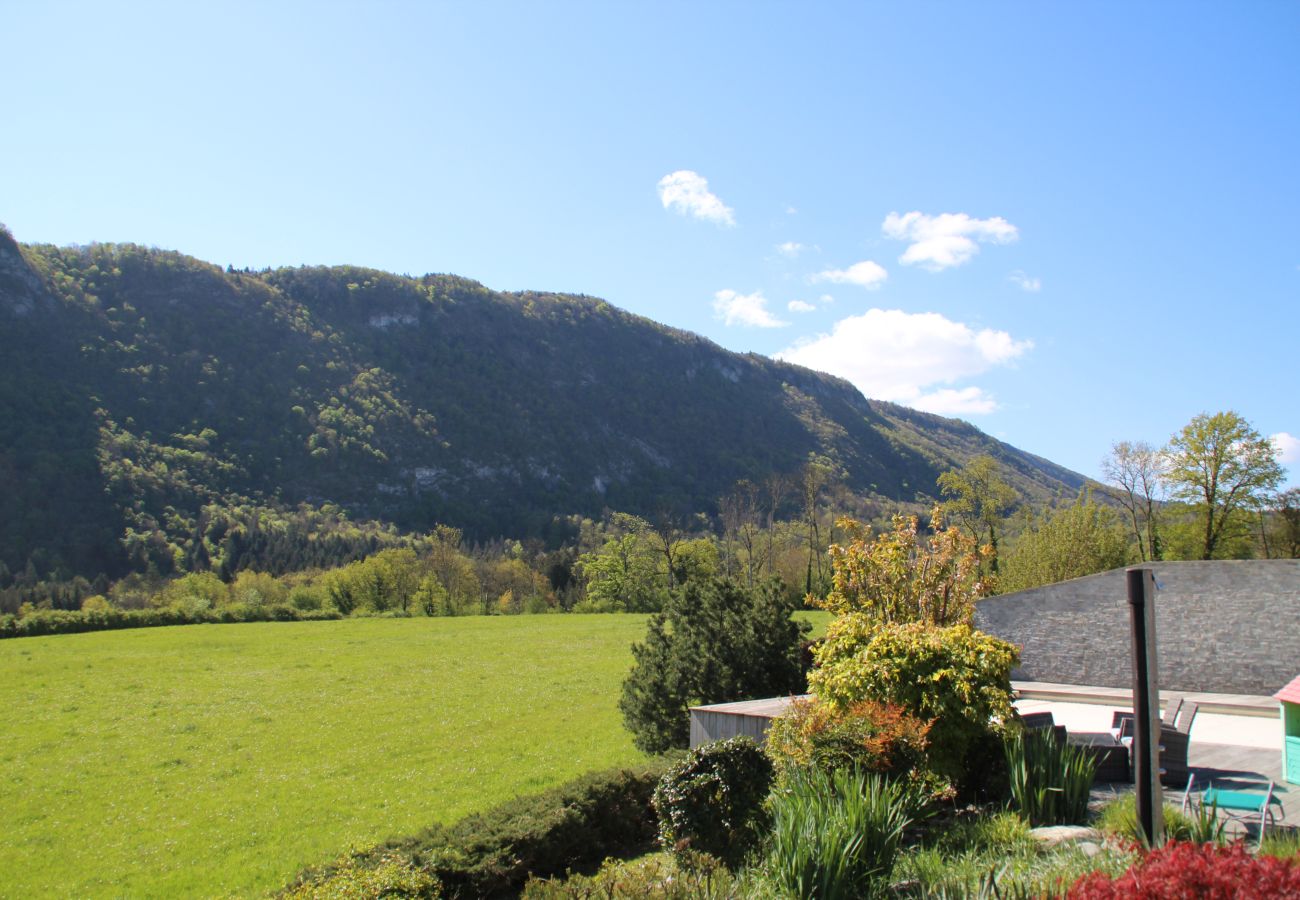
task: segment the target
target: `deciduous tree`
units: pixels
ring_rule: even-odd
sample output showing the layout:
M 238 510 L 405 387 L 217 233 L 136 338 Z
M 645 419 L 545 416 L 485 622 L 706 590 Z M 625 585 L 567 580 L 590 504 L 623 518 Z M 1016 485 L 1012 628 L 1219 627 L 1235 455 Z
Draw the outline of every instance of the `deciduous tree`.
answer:
M 1236 517 L 1243 511 L 1257 508 L 1282 481 L 1283 471 L 1277 460 L 1277 449 L 1268 438 L 1264 437 L 1236 412 L 1197 415 L 1179 432 L 1172 437 L 1166 450 L 1169 468 L 1167 476 L 1174 496 L 1197 506 L 1201 525 L 1201 559 L 1212 559 Z
M 989 549 L 978 547 L 974 538 L 945 523 L 941 507 L 936 506 L 932 512 L 933 533 L 927 542 L 918 541 L 918 519 L 914 516 L 894 516 L 892 530 L 873 539 L 868 528 L 851 519 L 840 519 L 839 524 L 851 537 L 846 544 L 832 544 L 829 552 L 832 568 L 832 587 L 825 599 L 812 601 L 837 616 L 860 615 L 879 623 L 922 623 L 941 626 L 971 622 L 975 601 L 986 592 L 980 576 L 980 562 Z
M 1045 511 L 1041 516 L 1035 516 L 1004 556 L 998 587 L 1003 591 L 1014 591 L 1075 578 L 1125 565 L 1129 561 L 1130 543 L 1114 509 L 1097 503 L 1090 494 L 1084 492 L 1071 504 Z
M 943 473 L 938 480 L 938 485 L 943 496 L 951 498 L 944 505 L 944 509 L 965 527 L 977 541 L 986 542 L 991 550 L 988 559 L 989 570 L 996 575 L 998 571 L 999 536 L 1005 517 L 1013 508 L 1017 500 L 1017 493 L 1002 477 L 999 463 L 991 455 L 983 454 L 973 458 L 960 468 Z
M 1142 561 L 1161 559 L 1161 546 L 1157 518 L 1157 510 L 1164 491 L 1165 457 L 1161 451 L 1144 442 L 1121 441 L 1114 444 L 1109 454 L 1101 463 L 1102 472 L 1108 482 L 1107 493 L 1121 503 L 1127 512 Z

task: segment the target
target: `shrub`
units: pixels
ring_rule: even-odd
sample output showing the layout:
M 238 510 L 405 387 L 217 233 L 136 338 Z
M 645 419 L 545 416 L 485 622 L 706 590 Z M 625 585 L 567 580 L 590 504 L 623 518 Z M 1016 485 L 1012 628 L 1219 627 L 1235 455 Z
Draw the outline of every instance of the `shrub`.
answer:
M 905 783 L 888 780 L 879 775 L 840 770 L 829 774 L 813 769 L 799 771 L 771 796 L 772 831 L 765 873 L 783 896 L 829 900 L 866 897 L 883 892 L 893 869 L 905 829 L 912 823 L 920 807 L 917 796 Z
M 763 804 L 772 782 L 772 763 L 751 739 L 743 736 L 707 744 L 698 748 L 666 773 L 654 791 L 653 804 L 658 815 L 660 842 L 668 849 L 675 851 L 688 850 L 710 854 L 732 867 L 737 867 L 761 835 L 765 820 Z
M 964 783 L 966 755 L 977 749 L 993 729 L 992 722 L 1010 721 L 1013 715 L 1010 673 L 1019 658 L 1015 646 L 962 624 L 940 629 L 920 623 L 882 624 L 862 614 L 848 613 L 831 621 L 825 642 L 817 650 L 818 668 L 809 676 L 810 688 L 823 701 L 842 709 L 864 699 L 898 706 L 929 724 L 930 765 L 938 773 Z
M 688 706 L 697 703 L 714 703 L 801 693 L 805 686 L 799 641 L 810 626 L 792 619 L 797 606 L 776 580 L 752 589 L 722 578 L 691 577 L 682 588 L 670 594 L 662 612 L 651 617 L 644 642 L 633 646 L 634 668 L 625 680 L 619 706 L 636 747 L 651 754 L 689 746 Z
M 0 638 L 39 636 L 146 627 L 156 627 L 208 623 L 235 623 L 265 621 L 297 621 L 341 618 L 341 614 L 333 609 L 305 612 L 284 605 L 250 607 L 243 604 L 231 604 L 218 609 L 189 609 L 181 607 L 166 607 L 126 610 L 115 608 L 103 610 L 41 610 L 21 619 L 10 616 L 0 616 Z
M 1096 825 L 1104 834 L 1139 844 L 1143 837 L 1138 826 L 1135 795 L 1128 793 L 1103 806 Z M 1163 817 L 1167 839 L 1174 841 L 1194 841 L 1203 836 L 1195 819 L 1186 815 L 1174 806 L 1165 803 Z M 1211 834 L 1206 840 L 1214 838 Z
M 1070 888 L 1068 896 L 1080 900 L 1108 900 L 1112 898 L 1140 898 L 1195 897 L 1240 899 L 1300 897 L 1300 864 L 1271 857 L 1252 857 L 1241 842 L 1225 848 L 1206 844 L 1176 842 L 1151 851 L 1121 876 L 1113 877 L 1100 873 L 1093 873 L 1080 879 Z
M 988 814 L 983 813 L 957 818 L 950 827 L 940 830 L 936 836 L 936 847 L 942 852 L 950 855 L 973 851 L 997 850 L 1009 854 L 1022 851 L 1037 851 L 1037 842 L 1030 831 L 1030 827 L 1022 817 L 1011 811 L 1002 811 Z
M 1137 857 L 1128 844 L 1109 843 L 1098 850 L 1084 851 L 1078 844 L 1066 843 L 1047 850 L 1034 837 L 1027 823 L 1014 812 L 979 812 L 969 809 L 955 812 L 953 821 L 927 829 L 923 846 L 910 847 L 901 853 L 893 875 L 894 883 L 907 883 L 910 889 L 898 893 L 910 897 L 997 900 L 1060 897 L 1078 878 L 1095 870 L 1121 875 Z
M 312 585 L 299 585 L 292 588 L 288 596 L 288 604 L 301 612 L 321 610 L 326 604 L 326 598 L 324 590 Z
M 1300 861 L 1300 831 L 1293 828 L 1286 831 L 1271 831 L 1260 840 L 1259 854 L 1286 860 Z
M 767 736 L 765 749 L 779 772 L 784 773 L 792 768 L 815 766 L 827 772 L 848 767 L 901 777 L 924 767 L 927 725 L 901 708 L 868 700 L 858 701 L 842 709 L 814 700 L 796 699 L 787 713 L 773 721 Z
M 836 522 L 851 538 L 847 545 L 832 544 L 828 550 L 833 571 L 832 587 L 825 598 L 814 603 L 836 615 L 864 615 L 876 622 L 897 624 L 915 621 L 939 627 L 971 623 L 976 601 L 987 589 L 980 579 L 981 562 L 993 548 L 980 548 L 975 540 L 957 528 L 945 525 L 942 507 L 936 505 L 931 512 L 932 537 L 925 544 L 917 540 L 918 517 L 897 515 L 893 517 L 893 530 L 872 538 L 870 529 L 847 517 Z
M 1013 805 L 1030 825 L 1082 824 L 1087 821 L 1090 792 L 1097 765 L 1097 760 L 1084 749 L 1061 740 L 1049 729 L 1021 730 L 1009 736 L 1004 744 L 1010 779 L 1010 791 Z
M 449 827 L 436 826 L 419 835 L 391 842 L 370 855 L 376 862 L 384 852 L 397 852 L 432 873 L 448 897 L 490 897 L 516 894 L 531 875 L 541 878 L 562 875 L 571 869 L 592 869 L 607 857 L 639 854 L 652 846 L 657 825 L 651 799 L 657 783 L 671 763 L 660 758 L 638 768 L 593 773 L 538 795 L 520 798 L 466 818 Z
M 83 600 L 80 607 L 83 612 L 106 612 L 112 608 L 108 600 L 102 595 L 92 595 Z
M 286 586 L 270 574 L 246 569 L 238 573 L 229 588 L 229 595 L 234 602 L 253 607 L 282 604 L 286 601 L 288 593 Z
M 706 855 L 692 854 L 678 855 L 661 853 L 646 856 L 632 861 L 608 860 L 594 876 L 574 875 L 566 879 L 533 879 L 526 884 L 521 896 L 525 900 L 591 900 L 595 898 L 621 898 L 625 900 L 708 900 L 743 896 L 735 878 L 721 862 Z
M 279 896 L 288 900 L 371 900 L 375 898 L 435 898 L 440 896 L 438 881 L 427 871 L 414 865 L 408 860 L 396 854 L 386 854 L 376 862 L 366 860 L 366 853 L 344 856 L 332 866 L 329 873 L 320 877 L 302 880 L 282 892 Z

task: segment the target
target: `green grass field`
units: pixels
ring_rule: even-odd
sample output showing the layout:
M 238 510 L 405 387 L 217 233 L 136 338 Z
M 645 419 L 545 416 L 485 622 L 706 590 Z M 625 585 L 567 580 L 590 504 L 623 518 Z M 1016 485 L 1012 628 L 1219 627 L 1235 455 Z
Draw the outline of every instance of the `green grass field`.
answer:
M 0 641 L 0 802 L 6 833 L 0 841 L 0 896 L 247 896 L 273 891 L 304 866 L 328 861 L 346 848 L 421 829 L 597 769 L 639 759 L 616 709 L 620 684 L 631 663 L 630 644 L 643 636 L 645 616 L 574 615 L 186 626 Z

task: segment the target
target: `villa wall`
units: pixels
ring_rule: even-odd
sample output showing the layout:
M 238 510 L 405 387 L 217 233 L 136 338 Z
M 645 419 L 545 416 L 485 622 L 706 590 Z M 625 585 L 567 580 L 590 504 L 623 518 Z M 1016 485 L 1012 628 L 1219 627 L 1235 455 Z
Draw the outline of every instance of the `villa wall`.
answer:
M 1147 564 L 1155 572 L 1159 683 L 1162 690 L 1270 695 L 1289 682 L 1300 668 L 1300 560 L 1244 560 L 1163 562 Z M 977 604 L 976 627 L 1022 646 L 1021 665 L 1011 676 L 1017 680 L 1115 687 L 1131 687 L 1129 616 L 1124 568 L 1087 577 L 986 599 Z

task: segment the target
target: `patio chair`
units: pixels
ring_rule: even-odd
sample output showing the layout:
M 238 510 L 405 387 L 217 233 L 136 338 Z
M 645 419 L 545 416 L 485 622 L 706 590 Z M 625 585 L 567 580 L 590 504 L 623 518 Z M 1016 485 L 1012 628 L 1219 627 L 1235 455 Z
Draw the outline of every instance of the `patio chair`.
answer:
M 1196 702 L 1185 702 L 1180 697 L 1171 699 L 1160 728 L 1159 747 L 1159 765 L 1162 784 L 1169 786 L 1183 786 L 1189 779 L 1188 755 L 1191 728 L 1199 707 Z M 1132 738 L 1134 734 L 1134 722 L 1132 714 L 1116 712 L 1113 719 L 1119 726 L 1119 739 Z
M 1161 724 L 1173 727 L 1177 722 L 1185 703 L 1184 699 L 1182 695 L 1174 695 L 1166 702 Z M 1194 708 L 1197 704 L 1191 703 L 1186 705 Z
M 1112 718 L 1111 730 L 1117 732 L 1117 737 L 1132 737 L 1134 713 L 1130 711 L 1114 711 Z M 1182 695 L 1173 695 L 1166 703 L 1164 713 L 1162 717 L 1162 725 L 1174 726 L 1176 722 L 1184 704 L 1184 699 Z
M 1181 710 L 1175 711 L 1173 718 L 1177 723 L 1162 724 L 1160 731 L 1160 757 L 1159 761 L 1162 784 L 1169 786 L 1181 786 L 1187 784 L 1189 780 L 1188 755 L 1191 729 L 1198 710 L 1198 704 L 1194 702 L 1184 702 L 1179 698 Z
M 1270 824 L 1276 827 L 1277 820 L 1286 816 L 1281 799 L 1275 793 L 1275 783 L 1270 780 L 1264 793 L 1228 790 L 1214 787 L 1212 782 L 1198 794 L 1193 794 L 1195 779 L 1193 774 L 1188 780 L 1182 803 L 1182 810 L 1185 814 L 1192 802 L 1202 811 L 1207 804 L 1223 813 L 1228 820 L 1239 822 L 1247 829 L 1253 820 L 1259 825 L 1258 837 L 1261 843 Z
M 1025 729 L 1050 728 L 1054 726 L 1054 718 L 1050 711 L 1023 714 L 1020 718 Z

